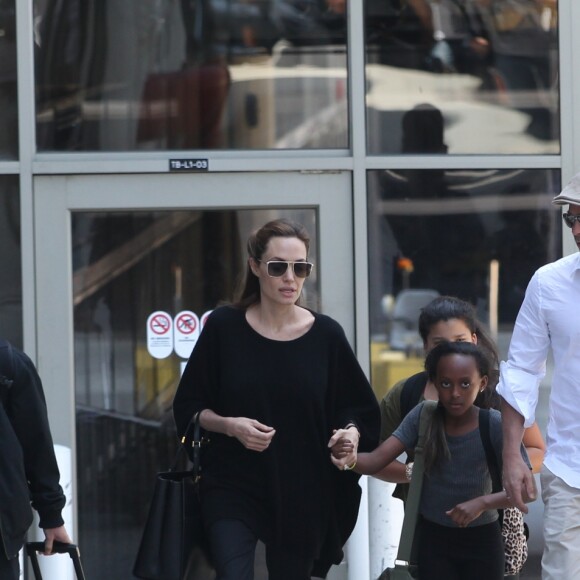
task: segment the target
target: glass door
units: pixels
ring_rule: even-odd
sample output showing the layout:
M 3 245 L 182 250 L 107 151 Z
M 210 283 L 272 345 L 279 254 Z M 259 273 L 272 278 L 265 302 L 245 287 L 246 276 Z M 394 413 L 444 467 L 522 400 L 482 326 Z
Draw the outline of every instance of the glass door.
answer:
M 87 574 L 96 577 L 129 578 L 156 472 L 168 468 L 175 454 L 176 438 L 170 405 L 183 367 L 208 312 L 222 301 L 231 301 L 245 267 L 245 241 L 250 231 L 271 219 L 287 217 L 304 223 L 312 236 L 311 257 L 317 265 L 305 288 L 306 304 L 338 319 L 352 338 L 354 317 L 350 174 L 244 174 L 41 177 L 35 184 L 38 333 L 38 357 L 41 375 L 45 377 L 55 441 L 71 447 L 73 459 L 73 508 L 76 518 L 75 537 L 82 545 Z

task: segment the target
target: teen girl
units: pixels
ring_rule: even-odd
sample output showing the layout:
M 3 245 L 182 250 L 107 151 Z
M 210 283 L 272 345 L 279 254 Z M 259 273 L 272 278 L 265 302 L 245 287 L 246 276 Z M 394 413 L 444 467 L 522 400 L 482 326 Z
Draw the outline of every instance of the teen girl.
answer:
M 418 551 L 419 577 L 424 580 L 502 580 L 504 575 L 504 551 L 497 509 L 511 506 L 504 492 L 491 494 L 492 482 L 479 429 L 479 413 L 490 393 L 489 389 L 490 363 L 484 351 L 472 343 L 460 342 L 443 342 L 431 350 L 427 357 L 425 365 L 427 373 L 437 392 L 439 403 L 427 432 L 425 448 L 425 471 L 418 528 Z M 414 449 L 417 442 L 422 403 L 409 412 L 396 432 L 371 453 L 359 453 L 354 468 L 357 473 L 372 475 L 378 472 L 404 451 Z M 490 409 L 490 437 L 497 459 L 501 462 L 502 442 L 501 417 L 499 412 Z M 342 459 L 333 456 L 332 461 L 337 467 L 344 468 Z M 522 447 L 522 453 L 527 462 L 527 456 Z

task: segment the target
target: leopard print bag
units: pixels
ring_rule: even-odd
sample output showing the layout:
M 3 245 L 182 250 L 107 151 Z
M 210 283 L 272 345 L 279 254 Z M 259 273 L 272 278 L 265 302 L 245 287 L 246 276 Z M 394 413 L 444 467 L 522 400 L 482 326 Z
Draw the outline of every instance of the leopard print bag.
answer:
M 505 552 L 505 576 L 517 575 L 522 568 L 528 556 L 527 534 L 527 528 L 523 520 L 523 513 L 514 506 L 500 511 L 500 516 L 502 524 L 502 534 Z M 480 433 L 492 482 L 492 492 L 496 493 L 503 489 L 499 464 L 491 442 L 489 431 L 489 411 L 481 409 L 479 421 Z
M 518 509 L 514 507 L 503 509 L 502 536 L 504 541 L 505 557 L 505 576 L 517 575 L 522 568 L 528 557 L 527 530 L 523 518 L 523 513 Z

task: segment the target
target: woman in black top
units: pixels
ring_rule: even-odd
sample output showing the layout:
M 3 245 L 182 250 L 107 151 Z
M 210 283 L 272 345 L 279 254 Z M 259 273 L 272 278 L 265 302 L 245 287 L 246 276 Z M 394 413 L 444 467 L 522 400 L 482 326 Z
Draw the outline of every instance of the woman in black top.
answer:
M 334 433 L 353 442 L 352 465 L 357 447 L 371 451 L 378 443 L 379 413 L 375 396 L 338 322 L 297 305 L 304 281 L 313 267 L 308 261 L 309 237 L 302 225 L 279 219 L 263 226 L 249 238 L 246 280 L 238 303 L 215 309 L 208 319 L 185 370 L 172 406 L 179 435 L 184 433 L 191 418 L 199 412 L 201 425 L 211 441 L 203 450 L 202 501 L 205 523 L 219 580 L 251 580 L 257 539 L 266 544 L 266 560 L 270 580 L 308 580 L 312 575 L 324 577 L 332 564 L 341 562 L 342 547 L 355 525 L 361 493 L 355 473 L 339 474 L 329 460 L 328 442 Z

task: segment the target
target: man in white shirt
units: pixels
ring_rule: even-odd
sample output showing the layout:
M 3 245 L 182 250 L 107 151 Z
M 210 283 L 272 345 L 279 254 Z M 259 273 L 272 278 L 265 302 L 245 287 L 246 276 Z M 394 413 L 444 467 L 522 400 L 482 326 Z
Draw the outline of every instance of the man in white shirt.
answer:
M 542 580 L 580 579 L 580 253 L 575 253 L 538 269 L 530 281 L 515 324 L 507 362 L 502 362 L 498 390 L 503 399 L 502 411 L 504 438 L 503 467 L 505 488 L 513 503 L 523 511 L 528 512 L 522 498 L 524 492 L 533 497 L 534 490 L 532 473 L 521 458 L 520 447 L 524 429 L 534 423 L 540 383 L 545 374 L 546 361 L 550 348 L 554 359 L 554 371 L 552 380 L 546 442 L 547 452 L 541 473 L 542 497 L 545 505 L 544 518 L 544 552 L 542 560 Z M 580 250 L 580 172 L 571 181 L 553 201 L 557 205 L 569 205 L 563 216 L 565 224 L 570 227 L 576 243 Z

